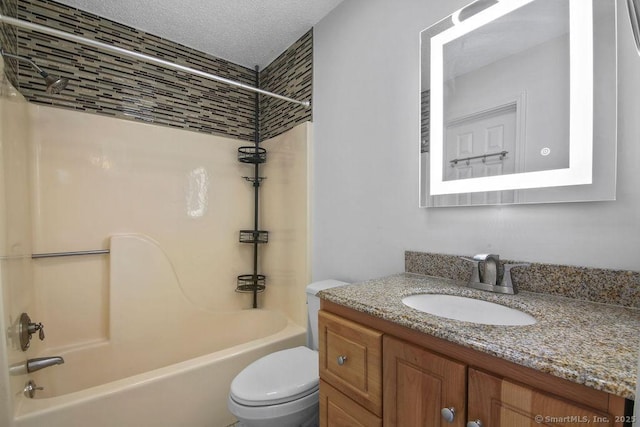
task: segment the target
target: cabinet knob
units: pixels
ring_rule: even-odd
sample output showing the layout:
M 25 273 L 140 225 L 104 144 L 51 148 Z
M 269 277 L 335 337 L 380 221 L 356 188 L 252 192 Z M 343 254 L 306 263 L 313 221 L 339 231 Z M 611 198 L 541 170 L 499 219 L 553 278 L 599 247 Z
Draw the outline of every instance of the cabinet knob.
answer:
M 482 427 L 483 425 L 481 421 L 481 420 L 478 419 L 474 421 L 469 421 L 466 426 L 467 427 Z
M 441 409 L 441 415 L 444 420 L 449 423 L 453 423 L 455 416 L 455 410 L 452 406 L 448 408 L 446 407 Z
M 337 361 L 338 365 L 343 365 L 347 360 L 347 356 L 346 356 L 341 355 L 337 357 Z

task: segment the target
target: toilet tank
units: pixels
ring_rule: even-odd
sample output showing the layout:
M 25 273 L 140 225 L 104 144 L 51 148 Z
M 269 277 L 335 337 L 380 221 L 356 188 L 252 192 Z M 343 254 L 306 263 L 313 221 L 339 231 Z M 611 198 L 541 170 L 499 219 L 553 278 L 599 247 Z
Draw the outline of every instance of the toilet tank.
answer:
M 307 333 L 307 346 L 314 350 L 318 350 L 318 312 L 320 309 L 320 300 L 317 294 L 319 291 L 336 287 L 347 285 L 348 283 L 336 280 L 324 280 L 309 284 L 306 289 L 307 297 L 308 326 Z

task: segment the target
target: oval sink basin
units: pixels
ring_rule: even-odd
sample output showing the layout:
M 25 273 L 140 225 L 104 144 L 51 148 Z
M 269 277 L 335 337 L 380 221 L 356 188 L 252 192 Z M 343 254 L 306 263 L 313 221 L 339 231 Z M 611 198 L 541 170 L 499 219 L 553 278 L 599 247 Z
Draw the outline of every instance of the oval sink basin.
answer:
M 479 324 L 492 325 L 518 326 L 536 324 L 536 319 L 530 315 L 521 311 L 502 305 L 477 299 L 458 296 L 441 294 L 419 294 L 406 297 L 402 299 L 403 304 L 417 310 L 441 317 Z

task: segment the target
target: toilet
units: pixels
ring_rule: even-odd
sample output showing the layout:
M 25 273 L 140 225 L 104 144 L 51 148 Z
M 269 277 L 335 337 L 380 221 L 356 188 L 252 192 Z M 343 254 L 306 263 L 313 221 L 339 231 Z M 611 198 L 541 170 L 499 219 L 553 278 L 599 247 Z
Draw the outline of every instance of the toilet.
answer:
M 301 346 L 272 353 L 257 360 L 242 370 L 233 380 L 228 398 L 228 409 L 239 421 L 242 427 L 318 427 L 319 400 L 318 315 L 320 300 L 316 295 L 319 291 L 348 284 L 335 280 L 326 280 L 309 284 L 306 289 L 307 296 L 308 318 L 307 346 Z

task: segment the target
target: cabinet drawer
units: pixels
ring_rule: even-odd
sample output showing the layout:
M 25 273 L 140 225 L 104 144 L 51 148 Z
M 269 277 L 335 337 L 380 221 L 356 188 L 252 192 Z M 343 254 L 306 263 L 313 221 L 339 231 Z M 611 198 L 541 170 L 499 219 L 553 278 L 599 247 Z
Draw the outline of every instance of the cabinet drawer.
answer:
M 319 311 L 319 345 L 320 377 L 328 383 L 346 394 L 352 399 L 378 416 L 382 414 L 382 363 L 381 359 L 382 347 L 382 333 L 323 311 Z
M 321 380 L 320 383 L 320 427 L 382 427 L 382 422 L 381 418 L 368 411 L 337 390 Z

